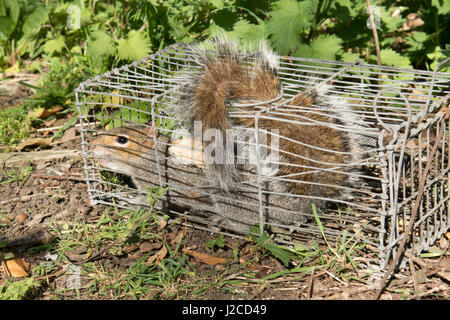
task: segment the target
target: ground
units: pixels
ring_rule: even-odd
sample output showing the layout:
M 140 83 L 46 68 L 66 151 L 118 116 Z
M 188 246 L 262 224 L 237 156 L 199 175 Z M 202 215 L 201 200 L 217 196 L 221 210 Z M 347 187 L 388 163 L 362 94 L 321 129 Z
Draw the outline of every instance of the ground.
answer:
M 0 295 L 14 295 L 12 283 L 18 283 L 28 290 L 19 298 L 38 299 L 287 299 L 372 299 L 376 291 L 368 286 L 368 277 L 361 264 L 369 253 L 367 248 L 349 248 L 333 251 L 328 247 L 311 242 L 306 244 L 310 249 L 297 251 L 287 266 L 270 250 L 247 239 L 229 237 L 184 227 L 183 222 L 170 223 L 151 212 L 142 213 L 126 212 L 104 205 L 90 206 L 81 158 L 75 154 L 64 158 L 18 163 L 3 167 L 0 162 L 0 244 L 2 248 L 2 271 L 0 275 Z M 449 239 L 444 236 L 434 246 L 429 256 L 410 257 L 406 267 L 396 271 L 380 299 L 448 299 L 450 292 L 450 270 Z M 31 146 L 22 153 L 44 149 L 49 151 L 64 150 L 80 150 L 80 133 L 74 128 L 61 138 L 40 147 Z M 47 125 L 63 125 L 72 115 L 70 114 Z M 7 103 L 15 104 L 21 97 L 12 95 Z M 44 137 L 51 131 L 41 131 L 35 135 Z M 9 261 L 16 261 L 18 266 L 15 270 Z M 33 284 L 26 284 L 26 279 L 33 279 Z

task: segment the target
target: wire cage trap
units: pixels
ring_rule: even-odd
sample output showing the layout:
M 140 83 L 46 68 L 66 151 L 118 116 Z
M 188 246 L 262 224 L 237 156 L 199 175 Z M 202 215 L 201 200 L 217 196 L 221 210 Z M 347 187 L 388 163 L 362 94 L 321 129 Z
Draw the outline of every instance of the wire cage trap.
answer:
M 421 71 L 366 64 L 360 62 L 350 63 L 280 56 L 278 75 L 284 87 L 278 99 L 253 104 L 252 113 L 236 102 L 230 115 L 232 119 L 246 117 L 256 119 L 243 144 L 254 147 L 245 149 L 248 157 L 254 156 L 253 163 L 241 165 L 240 180 L 230 187 L 237 192 L 224 192 L 205 172 L 204 157 L 205 150 L 192 139 L 186 139 L 186 132 L 170 111 L 177 107 L 180 73 L 196 72 L 196 53 L 187 45 L 177 43 L 146 58 L 83 82 L 76 90 L 76 99 L 81 127 L 84 167 L 91 204 L 113 204 L 122 208 L 153 207 L 173 215 L 186 215 L 189 226 L 205 230 L 235 235 L 245 233 L 241 225 L 264 227 L 268 224 L 277 241 L 288 244 L 313 238 L 322 241 L 321 231 L 314 218 L 319 217 L 326 239 L 340 241 L 344 235 L 369 244 L 378 251 L 377 265 L 384 269 L 396 250 L 410 218 L 425 167 L 430 165 L 413 231 L 411 247 L 417 255 L 446 233 L 450 225 L 449 189 L 450 177 L 449 121 L 444 119 L 445 114 L 442 110 L 448 98 L 450 73 Z M 328 150 L 313 144 L 311 137 L 299 136 L 292 142 L 304 146 L 298 150 L 309 150 L 308 156 L 299 154 L 273 159 L 250 151 L 263 149 L 269 154 L 283 154 L 284 150 L 271 142 L 294 139 L 264 129 L 264 120 L 279 124 L 280 128 L 291 126 L 305 127 L 322 126 L 322 131 L 309 130 L 313 133 L 326 132 L 362 132 L 376 142 L 363 150 Z M 313 83 L 329 82 L 332 88 L 326 93 L 338 111 L 312 106 L 285 104 L 302 91 Z M 138 184 L 151 191 L 162 187 L 167 192 L 159 199 L 146 196 Z M 292 193 L 291 189 L 275 188 L 277 182 L 294 185 L 293 189 L 320 190 L 316 192 Z M 299 210 L 291 203 L 322 204 L 316 211 Z M 269 177 L 265 171 L 268 162 L 287 169 Z M 127 150 L 112 144 L 123 134 L 132 144 Z M 327 153 L 334 155 L 336 162 L 325 164 L 313 155 Z M 345 175 L 348 181 L 364 181 L 363 185 L 341 184 Z M 248 53 L 243 59 L 251 66 L 255 57 Z M 114 165 L 105 166 L 105 160 L 115 158 Z M 438 147 L 434 157 L 430 156 L 434 144 Z M 365 156 L 349 157 L 353 152 Z M 290 169 L 301 165 L 302 171 Z M 261 132 L 268 139 L 260 140 Z M 344 122 L 334 117 L 348 118 Z M 120 174 L 132 177 L 131 181 Z

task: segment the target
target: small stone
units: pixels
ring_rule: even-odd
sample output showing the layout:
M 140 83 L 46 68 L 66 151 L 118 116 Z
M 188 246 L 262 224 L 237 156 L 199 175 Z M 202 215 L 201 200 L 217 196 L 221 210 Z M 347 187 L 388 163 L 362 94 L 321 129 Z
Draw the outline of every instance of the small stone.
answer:
M 16 223 L 20 224 L 24 222 L 28 217 L 28 215 L 24 213 L 19 213 L 21 214 L 18 214 L 15 218 Z

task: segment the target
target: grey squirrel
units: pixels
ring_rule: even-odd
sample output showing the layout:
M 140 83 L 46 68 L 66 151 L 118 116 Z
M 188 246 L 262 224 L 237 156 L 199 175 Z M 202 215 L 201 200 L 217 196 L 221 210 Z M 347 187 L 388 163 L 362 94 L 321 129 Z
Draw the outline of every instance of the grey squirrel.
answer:
M 176 79 L 177 86 L 177 96 L 170 111 L 181 124 L 191 135 L 195 136 L 195 122 L 199 122 L 203 133 L 213 128 L 223 136 L 222 144 L 226 145 L 227 130 L 237 127 L 251 130 L 257 126 L 265 131 L 277 130 L 279 134 L 278 159 L 260 156 L 262 181 L 256 179 L 257 166 L 225 161 L 225 154 L 218 158 L 222 160 L 194 166 L 196 171 L 189 174 L 190 186 L 205 187 L 209 194 L 201 208 L 217 214 L 216 221 L 227 223 L 234 230 L 248 232 L 248 226 L 259 222 L 260 208 L 262 203 L 265 222 L 283 225 L 288 225 L 305 223 L 305 216 L 312 216 L 312 203 L 321 212 L 331 200 L 345 200 L 352 197 L 352 190 L 364 186 L 358 166 L 348 164 L 360 163 L 365 156 L 366 150 L 376 147 L 376 141 L 358 116 L 338 100 L 324 96 L 331 86 L 324 83 L 316 83 L 291 98 L 281 97 L 281 82 L 278 77 L 278 59 L 263 43 L 254 52 L 243 53 L 237 49 L 237 44 L 225 39 L 216 38 L 208 43 L 214 47 L 211 51 L 197 45 L 190 46 L 195 57 Z M 111 169 L 117 169 L 131 176 L 138 189 L 143 193 L 150 180 L 157 186 L 156 174 L 148 174 L 148 167 L 155 167 L 143 153 L 151 157 L 156 132 L 148 127 L 126 127 L 113 130 L 93 142 L 95 155 L 105 158 L 100 164 Z M 254 116 L 231 116 L 232 112 L 251 115 L 275 105 L 283 107 L 283 113 L 278 113 L 277 118 L 260 116 L 256 125 Z M 190 202 L 191 206 L 198 207 L 198 200 L 205 197 L 191 197 L 185 194 L 187 198 L 196 198 L 196 202 Z M 184 178 L 179 179 L 179 186 L 185 185 Z M 201 151 L 205 152 L 207 145 L 201 144 Z M 248 57 L 253 58 L 253 63 L 249 63 Z M 302 123 L 297 123 L 300 116 Z M 264 198 L 261 204 L 262 193 Z

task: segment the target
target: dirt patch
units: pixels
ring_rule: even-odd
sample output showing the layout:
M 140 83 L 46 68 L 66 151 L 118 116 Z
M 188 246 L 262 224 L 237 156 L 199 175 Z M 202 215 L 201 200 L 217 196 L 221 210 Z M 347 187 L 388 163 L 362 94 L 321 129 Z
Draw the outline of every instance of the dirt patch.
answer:
M 35 85 L 40 77 L 40 75 L 31 74 L 27 73 L 21 74 L 5 74 L 1 75 L 0 94 L 0 110 L 7 109 L 21 104 L 25 99 L 29 97 L 33 94 L 32 90 L 26 87 L 20 83 L 21 81 Z

